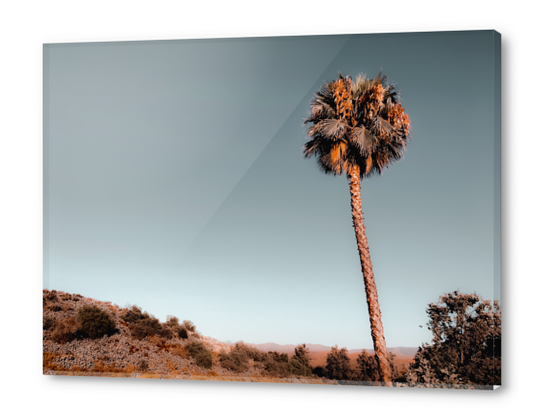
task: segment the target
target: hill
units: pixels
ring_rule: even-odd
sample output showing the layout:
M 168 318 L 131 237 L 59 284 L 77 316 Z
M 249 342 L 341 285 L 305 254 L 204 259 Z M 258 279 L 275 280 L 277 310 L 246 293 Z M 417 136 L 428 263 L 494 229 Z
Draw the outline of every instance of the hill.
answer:
M 309 358 L 294 357 L 295 345 L 280 345 L 273 343 L 251 345 L 241 342 L 233 344 L 221 342 L 213 338 L 202 335 L 190 321 L 179 322 L 178 318 L 170 317 L 163 323 L 137 306 L 122 308 L 110 302 L 103 302 L 79 295 L 56 291 L 43 290 L 43 373 L 53 375 L 120 376 L 189 379 L 235 380 L 266 382 L 339 383 L 327 377 L 317 377 L 313 372 L 313 367 L 325 365 L 327 354 L 332 347 L 316 344 L 308 344 Z M 350 352 L 352 367 L 356 365 L 357 352 Z M 403 355 L 408 353 L 409 349 L 398 352 Z M 360 382 L 348 381 L 352 384 L 363 384 Z
M 293 374 L 288 360 L 277 360 L 277 354 L 270 354 L 245 345 L 224 343 L 210 337 L 203 336 L 190 321 L 179 322 L 177 318 L 171 316 L 165 324 L 135 306 L 122 308 L 117 305 L 55 290 L 43 290 L 43 373 L 50 375 L 111 376 L 147 377 L 177 379 L 219 380 L 238 381 L 338 384 L 334 381 L 314 376 L 297 376 Z

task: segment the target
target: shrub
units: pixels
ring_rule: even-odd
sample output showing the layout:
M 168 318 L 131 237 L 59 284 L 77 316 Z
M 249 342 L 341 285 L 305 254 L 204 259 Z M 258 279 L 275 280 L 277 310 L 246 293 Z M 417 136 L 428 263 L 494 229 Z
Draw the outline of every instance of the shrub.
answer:
M 62 306 L 58 304 L 54 304 L 49 307 L 50 312 L 51 311 L 54 312 L 58 312 L 62 311 Z
M 233 349 L 229 352 L 222 351 L 219 355 L 219 359 L 222 367 L 233 371 L 237 373 L 243 372 L 249 369 L 250 352 L 249 347 L 241 343 L 236 343 Z
M 43 330 L 45 331 L 49 330 L 53 327 L 55 323 L 53 318 L 47 317 L 43 317 Z
M 283 360 L 285 359 L 280 357 L 275 358 L 273 354 L 268 354 L 266 359 L 264 362 L 264 368 L 267 373 L 272 376 L 279 377 L 283 377 L 288 376 L 292 373 L 291 370 L 291 364 L 287 360 L 287 353 L 286 356 L 286 361 Z M 276 353 L 275 351 L 271 353 Z
M 171 340 L 173 337 L 173 332 L 168 328 L 163 325 L 161 325 L 161 329 L 158 333 L 158 335 L 166 340 Z
M 191 332 L 195 332 L 196 330 L 196 326 L 192 322 L 188 320 L 184 320 L 181 326 L 183 326 L 187 331 Z
M 151 317 L 146 312 L 142 313 L 140 308 L 135 305 L 134 305 L 129 308 L 126 311 L 122 316 L 121 314 L 121 319 L 129 323 L 136 323 L 141 320 L 146 319 Z
M 179 338 L 183 339 L 187 339 L 188 337 L 188 332 L 185 327 L 180 327 L 177 331 Z
M 154 335 L 169 339 L 173 338 L 173 334 L 169 328 L 163 326 L 159 321 L 159 320 L 153 317 L 148 317 L 142 319 L 135 323 L 134 327 L 132 331 L 132 336 L 137 339 L 141 340 L 149 336 Z
M 174 334 L 175 335 L 182 339 L 187 339 L 189 335 L 187 329 L 185 325 L 179 325 L 179 321 L 178 318 L 170 315 L 168 315 L 167 320 L 168 321 L 163 325 L 171 330 L 172 337 L 169 338 L 172 338 Z
M 257 362 L 263 362 L 266 358 L 266 353 L 261 351 L 254 347 L 249 346 L 244 343 L 237 343 L 235 347 L 241 350 L 242 350 L 247 354 L 249 358 Z
M 317 366 L 313 368 L 313 374 L 319 377 L 325 377 L 325 367 L 323 366 Z
M 201 343 L 197 342 L 193 342 L 189 344 L 188 343 L 187 347 L 189 354 L 195 361 L 197 366 L 207 369 L 212 368 L 212 353 Z
M 173 327 L 179 326 L 179 320 L 178 318 L 171 315 L 168 315 L 167 318 L 166 325 Z
M 137 339 L 141 340 L 150 335 L 157 335 L 158 332 L 161 331 L 161 326 L 159 322 L 156 318 L 144 318 L 135 323 L 134 327 L 132 331 L 132 336 Z
M 50 291 L 44 290 L 44 300 L 51 301 L 51 302 L 56 301 L 57 301 L 57 292 L 54 290 Z
M 288 363 L 289 361 L 288 354 L 286 353 L 279 353 L 275 351 L 269 351 L 266 356 L 266 360 L 271 359 L 276 360 L 274 361 Z
M 80 327 L 80 325 L 75 318 L 68 318 L 64 319 L 55 321 L 51 334 L 51 339 L 56 342 L 60 344 L 64 344 L 74 339 Z
M 96 306 L 88 305 L 79 309 L 77 318 L 81 326 L 80 331 L 86 336 L 92 339 L 100 338 L 106 335 L 113 335 L 116 331 L 114 322 L 109 314 Z

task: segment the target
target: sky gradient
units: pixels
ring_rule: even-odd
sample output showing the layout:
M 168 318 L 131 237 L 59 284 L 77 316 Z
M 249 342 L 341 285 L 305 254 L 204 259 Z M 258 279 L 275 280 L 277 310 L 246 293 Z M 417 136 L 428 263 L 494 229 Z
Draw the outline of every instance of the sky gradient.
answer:
M 308 114 L 310 101 L 324 81 L 336 78 L 338 70 L 354 77 L 361 72 L 373 78 L 382 69 L 401 94 L 402 103 L 412 122 L 412 139 L 403 158 L 380 176 L 362 182 L 362 203 L 388 347 L 417 346 L 430 339 L 425 308 L 442 294 L 456 290 L 479 293 L 486 299 L 499 299 L 500 176 L 498 132 L 499 36 L 493 31 L 459 32 L 70 44 L 44 45 L 44 288 L 57 289 L 123 305 L 136 304 L 164 321 L 168 314 L 193 321 L 202 333 L 224 341 L 273 342 L 281 344 L 315 343 L 356 348 L 372 348 L 362 277 L 351 219 L 347 178 L 324 175 L 313 160 L 304 160 L 300 151 L 307 138 L 301 122 Z

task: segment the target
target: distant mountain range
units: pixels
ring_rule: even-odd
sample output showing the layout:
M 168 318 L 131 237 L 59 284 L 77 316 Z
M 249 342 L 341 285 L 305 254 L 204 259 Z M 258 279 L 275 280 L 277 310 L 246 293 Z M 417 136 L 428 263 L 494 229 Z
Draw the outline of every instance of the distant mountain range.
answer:
M 293 353 L 297 345 L 290 344 L 286 345 L 282 345 L 274 343 L 266 343 L 260 344 L 244 343 L 265 352 L 274 351 L 281 353 Z M 388 348 L 388 351 L 392 352 L 400 357 L 413 357 L 416 353 L 418 349 L 417 347 L 394 347 L 392 348 Z M 326 346 L 319 344 L 315 344 L 305 343 L 311 352 L 328 352 L 332 349 L 330 346 Z M 350 349 L 348 353 L 360 353 L 364 350 L 371 354 L 374 353 L 374 349 Z

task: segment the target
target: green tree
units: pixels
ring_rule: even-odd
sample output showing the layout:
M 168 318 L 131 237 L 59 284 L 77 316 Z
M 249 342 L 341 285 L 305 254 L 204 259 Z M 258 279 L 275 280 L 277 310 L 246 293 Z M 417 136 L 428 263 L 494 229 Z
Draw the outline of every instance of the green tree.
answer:
M 391 369 L 388 359 L 378 297 L 365 229 L 361 201 L 361 180 L 371 175 L 380 173 L 394 161 L 401 158 L 409 137 L 410 121 L 399 101 L 398 94 L 393 85 L 388 85 L 386 76 L 379 74 L 375 79 L 369 79 L 363 75 L 358 76 L 354 83 L 349 76 L 343 77 L 340 73 L 338 79 L 324 84 L 316 94 L 311 104 L 309 117 L 304 120 L 304 124 L 312 124 L 307 132 L 311 140 L 304 145 L 304 157 L 316 156 L 319 167 L 322 171 L 335 175 L 346 173 L 349 181 L 352 217 L 363 276 L 369 312 L 372 339 L 381 377 L 386 384 L 391 385 Z
M 354 374 L 355 379 L 361 381 L 373 382 L 380 380 L 380 376 L 379 372 L 378 365 L 374 356 L 369 354 L 366 350 L 363 350 L 361 354 L 358 355 L 356 362 L 357 365 Z
M 431 303 L 426 311 L 430 319 L 428 327 L 433 333 L 432 343 L 420 347 L 410 368 L 409 377 L 410 382 L 437 384 L 499 385 L 501 380 L 501 311 L 498 301 L 483 300 L 477 293 L 465 294 L 456 291 L 440 296 L 438 303 Z
M 358 356 L 356 360 L 356 366 L 353 372 L 353 379 L 366 382 L 377 382 L 382 381 L 375 356 L 370 354 L 364 349 Z M 393 352 L 388 352 L 388 358 L 391 368 L 391 377 L 393 382 L 404 380 L 399 373 L 394 361 L 396 356 Z
M 275 351 L 270 351 L 265 354 L 264 362 L 263 360 L 265 370 L 272 376 L 285 377 L 290 376 L 292 367 L 292 365 L 289 361 L 288 354 L 284 353 L 279 353 Z
M 338 346 L 334 346 L 328 354 L 326 361 L 326 365 L 324 369 L 324 375 L 330 379 L 343 380 L 348 380 L 352 378 L 352 370 L 350 364 L 350 359 L 348 355 L 348 350 L 344 348 L 339 349 Z
M 294 375 L 303 376 L 310 376 L 312 373 L 312 369 L 310 365 L 310 354 L 309 350 L 306 346 L 306 344 L 296 346 L 294 354 L 290 360 L 291 366 L 291 370 Z

